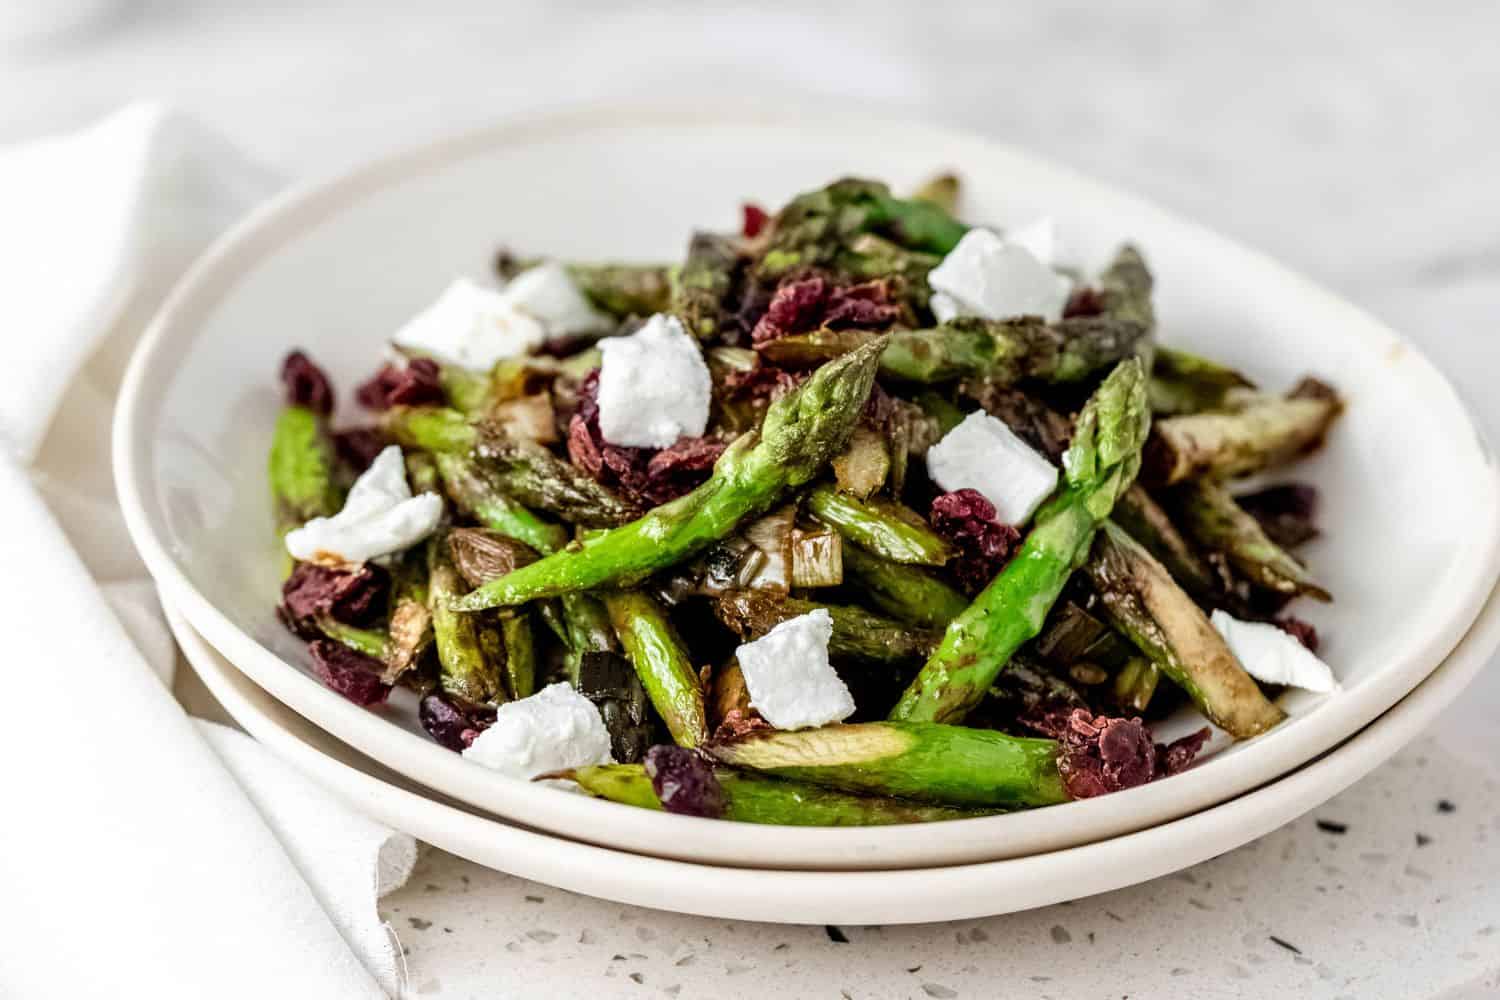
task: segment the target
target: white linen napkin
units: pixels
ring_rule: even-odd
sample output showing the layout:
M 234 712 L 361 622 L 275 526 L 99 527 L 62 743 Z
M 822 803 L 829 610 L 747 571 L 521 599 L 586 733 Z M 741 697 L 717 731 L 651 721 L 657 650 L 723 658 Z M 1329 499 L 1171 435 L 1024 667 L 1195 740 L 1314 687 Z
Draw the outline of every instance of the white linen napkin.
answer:
M 6 804 L 0 833 L 0 997 L 81 998 L 147 995 L 159 998 L 306 996 L 325 998 L 398 996 L 402 988 L 399 949 L 375 912 L 375 899 L 404 882 L 415 859 L 415 843 L 329 800 L 241 733 L 189 720 L 157 676 L 169 677 L 176 658 L 151 586 L 125 535 L 109 478 L 108 422 L 123 363 L 145 320 L 197 251 L 275 186 L 274 178 L 204 127 L 158 107 L 137 104 L 76 135 L 0 151 L 0 305 L 7 319 L 0 401 L 0 633 L 7 637 L 12 713 L 0 730 Z

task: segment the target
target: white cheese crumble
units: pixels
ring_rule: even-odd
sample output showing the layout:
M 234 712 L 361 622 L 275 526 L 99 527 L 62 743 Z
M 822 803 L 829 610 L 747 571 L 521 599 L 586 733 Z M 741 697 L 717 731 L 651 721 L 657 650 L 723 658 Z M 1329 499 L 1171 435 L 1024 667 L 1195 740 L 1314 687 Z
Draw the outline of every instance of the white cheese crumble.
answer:
M 559 261 L 546 261 L 515 276 L 500 292 L 514 307 L 541 322 L 551 336 L 568 336 L 606 330 L 612 326 L 612 319 L 596 309 L 582 293 Z
M 513 777 L 526 780 L 549 772 L 573 768 L 613 763 L 609 733 L 596 706 L 566 682 L 556 682 L 524 699 L 503 704 L 497 708 L 495 721 L 462 752 L 464 757 Z
M 530 352 L 547 340 L 548 330 L 539 319 L 520 308 L 504 293 L 483 287 L 465 277 L 452 282 L 435 302 L 410 320 L 395 333 L 392 341 L 399 347 L 429 355 L 442 362 L 468 369 L 487 371 L 498 361 Z
M 760 638 L 740 646 L 735 654 L 750 695 L 750 704 L 775 728 L 785 730 L 815 727 L 842 720 L 854 712 L 855 704 L 850 691 L 831 666 L 828 651 L 833 625 L 829 611 L 819 608 L 807 614 L 780 623 Z
M 602 357 L 597 396 L 601 433 L 606 442 L 619 446 L 661 448 L 671 446 L 679 437 L 703 435 L 709 417 L 711 378 L 700 349 L 676 317 L 657 313 L 631 336 L 607 338 L 599 342 Z
M 929 475 L 946 493 L 967 488 L 976 490 L 994 505 L 1001 523 L 1017 526 L 1023 524 L 1054 491 L 1059 475 L 1056 467 L 1011 431 L 1005 423 L 983 411 L 974 411 L 927 452 L 926 458 Z
M 1297 687 L 1318 693 L 1332 693 L 1338 686 L 1329 666 L 1310 651 L 1295 637 L 1273 624 L 1242 621 L 1217 608 L 1211 615 L 1211 622 L 1244 668 L 1253 678 L 1266 683 Z
M 1071 291 L 1072 281 L 1052 269 L 1050 257 L 1056 250 L 1051 224 L 1045 221 L 1004 237 L 992 231 L 978 228 L 969 230 L 927 278 L 932 291 L 931 308 L 942 323 L 959 316 L 976 316 L 993 321 L 1025 315 L 1036 315 L 1051 323 L 1059 319 Z
M 334 516 L 316 518 L 286 534 L 285 543 L 288 553 L 301 561 L 356 563 L 403 550 L 425 539 L 436 529 L 443 513 L 443 499 L 435 492 L 413 497 L 408 484 L 401 447 L 392 445 L 384 449 L 352 486 L 342 510 Z

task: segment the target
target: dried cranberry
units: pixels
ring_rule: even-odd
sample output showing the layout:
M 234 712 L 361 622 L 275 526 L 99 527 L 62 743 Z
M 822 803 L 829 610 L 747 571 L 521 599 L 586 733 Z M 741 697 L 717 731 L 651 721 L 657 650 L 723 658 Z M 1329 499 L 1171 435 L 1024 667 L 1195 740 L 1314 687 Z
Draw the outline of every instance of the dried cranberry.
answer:
M 567 443 L 570 460 L 603 485 L 638 503 L 655 506 L 680 497 L 705 481 L 726 446 L 725 442 L 710 437 L 682 438 L 665 450 L 616 446 L 605 442 L 600 429 L 597 399 L 598 370 L 587 377 L 579 388 L 577 409 L 569 423 Z
M 1163 777 L 1177 774 L 1189 767 L 1210 737 L 1212 731 L 1206 726 L 1189 735 L 1181 738 L 1167 745 L 1156 744 L 1156 758 L 1155 777 Z
M 747 202 L 742 205 L 742 235 L 749 240 L 758 236 L 763 232 L 770 220 L 769 214 L 757 204 Z
M 722 817 L 724 810 L 723 791 L 710 765 L 696 751 L 671 745 L 656 745 L 645 754 L 644 765 L 657 797 L 666 811 L 684 815 L 712 818 Z
M 888 281 L 879 280 L 853 285 L 839 285 L 824 277 L 816 275 L 783 283 L 776 290 L 769 304 L 752 331 L 752 342 L 759 346 L 784 336 L 812 331 L 821 328 L 842 329 L 846 328 L 883 329 L 901 318 L 901 306 L 895 301 L 893 287 Z
M 964 586 L 972 590 L 981 589 L 988 584 L 1011 557 L 1020 539 L 1020 533 L 1012 526 L 1000 524 L 996 519 L 996 509 L 983 495 L 972 489 L 963 489 L 937 496 L 931 505 L 930 520 L 935 530 L 957 546 L 960 555 L 949 562 L 949 569 Z
M 304 406 L 326 417 L 332 412 L 334 405 L 334 393 L 326 374 L 301 351 L 294 351 L 285 358 L 281 371 L 281 379 L 286 391 L 286 400 L 289 405 Z
M 1070 796 L 1076 799 L 1096 796 L 1147 783 L 1155 776 L 1157 754 L 1150 733 L 1139 718 L 1126 719 L 1092 715 L 1087 709 L 1073 709 L 1057 738 L 1059 742 L 1058 768 Z
M 357 474 L 365 471 L 384 448 L 392 442 L 383 432 L 375 428 L 357 428 L 334 433 L 333 438 L 336 451 L 342 461 Z
M 384 703 L 392 688 L 381 680 L 382 663 L 333 640 L 319 639 L 310 643 L 308 648 L 313 660 L 315 672 L 325 685 L 352 702 L 363 707 Z
M 318 636 L 317 619 L 325 615 L 346 624 L 361 626 L 371 623 L 384 609 L 389 586 L 389 573 L 369 563 L 354 567 L 330 568 L 311 563 L 298 563 L 283 585 L 280 612 L 282 619 L 293 632 L 306 637 Z
M 461 706 L 443 695 L 433 692 L 424 697 L 419 704 L 419 722 L 438 744 L 455 751 L 463 751 L 495 720 L 495 709 L 479 706 Z
M 1294 616 L 1287 615 L 1272 621 L 1281 629 L 1296 638 L 1306 648 L 1311 652 L 1317 653 L 1320 645 L 1320 638 L 1316 628 L 1312 624 Z
M 1064 318 L 1095 316 L 1103 313 L 1104 301 L 1102 293 L 1098 290 L 1091 287 L 1080 287 L 1073 292 L 1064 308 L 1063 313 Z
M 747 400 L 776 399 L 798 384 L 799 378 L 795 374 L 769 364 L 761 363 L 750 369 L 733 371 L 726 375 L 723 382 L 724 391 L 730 398 Z
M 440 368 L 436 362 L 425 358 L 409 359 L 405 364 L 387 364 L 374 376 L 356 390 L 356 398 L 364 407 L 375 410 L 385 410 L 395 406 L 442 405 L 446 398 L 440 381 Z

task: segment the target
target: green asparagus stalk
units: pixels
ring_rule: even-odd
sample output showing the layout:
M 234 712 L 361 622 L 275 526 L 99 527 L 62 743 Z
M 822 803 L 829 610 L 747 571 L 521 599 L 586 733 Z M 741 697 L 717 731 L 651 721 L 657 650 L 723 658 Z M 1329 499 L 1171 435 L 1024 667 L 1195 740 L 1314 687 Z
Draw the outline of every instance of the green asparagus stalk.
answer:
M 764 512 L 791 490 L 811 480 L 846 443 L 869 394 L 882 342 L 876 342 L 818 370 L 810 379 L 769 406 L 761 431 L 739 437 L 722 455 L 708 481 L 684 497 L 654 509 L 633 523 L 602 533 L 575 549 L 562 550 L 476 590 L 454 606 L 465 611 L 522 603 L 542 597 L 601 587 L 627 588 L 713 544 L 749 518 Z
M 1070 577 L 1086 557 L 1095 532 L 1132 481 L 1140 464 L 1140 449 L 1150 426 L 1143 366 L 1137 358 L 1120 363 L 1088 401 L 1078 419 L 1073 441 L 1064 456 L 1065 484 L 1036 514 L 1033 526 L 1014 557 L 961 616 L 948 626 L 942 643 L 897 704 L 890 718 L 911 721 L 958 722 L 978 703 L 1017 648 L 1040 632 L 1048 612 Z
M 615 630 L 653 705 L 677 744 L 686 747 L 697 747 L 708 739 L 707 718 L 702 688 L 686 647 L 661 608 L 652 598 L 638 591 L 623 591 L 605 595 L 604 602 Z
M 578 686 L 584 656 L 593 653 L 613 653 L 619 650 L 619 642 L 606 608 L 600 600 L 589 594 L 579 592 L 560 595 L 559 604 L 564 631 L 563 640 L 563 663 L 565 674 L 574 685 Z
M 1258 521 L 1236 503 L 1232 495 L 1220 484 L 1204 480 L 1184 483 L 1172 491 L 1171 500 L 1185 531 L 1203 548 L 1222 553 L 1233 567 L 1255 584 L 1278 593 L 1294 596 L 1308 596 L 1330 602 L 1331 594 L 1314 580 L 1305 567 L 1293 556 L 1270 539 Z
M 916 567 L 893 562 L 868 553 L 855 546 L 846 546 L 842 554 L 846 576 L 857 587 L 860 597 L 876 609 L 897 620 L 921 628 L 942 629 L 964 612 L 970 602 L 961 592 Z
M 1230 394 L 1237 390 L 1252 390 L 1254 385 L 1238 371 L 1185 351 L 1158 346 L 1155 353 L 1149 391 L 1153 413 L 1159 415 L 1177 415 L 1224 408 Z
M 674 273 L 671 288 L 671 310 L 683 323 L 689 332 L 700 340 L 709 341 L 721 333 L 726 301 L 733 287 L 735 272 L 740 264 L 740 251 L 734 238 L 709 233 L 693 233 L 685 263 Z
M 1119 498 L 1112 518 L 1167 568 L 1171 576 L 1201 604 L 1210 606 L 1222 600 L 1224 587 L 1211 566 L 1180 532 L 1167 513 L 1139 484 L 1135 484 Z
M 470 457 L 460 452 L 437 452 L 435 459 L 446 493 L 458 508 L 491 529 L 525 543 L 541 552 L 550 552 L 562 547 L 568 541 L 568 532 L 563 526 L 546 522 L 505 494 L 490 475 Z
M 434 636 L 440 667 L 440 683 L 444 692 L 469 703 L 483 705 L 503 702 L 507 699 L 502 680 L 505 650 L 502 634 L 479 616 L 458 614 L 449 606 L 463 591 L 463 583 L 449 556 L 447 545 L 440 539 L 433 539 L 428 544 L 429 586 Z
M 929 805 L 886 797 L 854 795 L 810 784 L 765 777 L 719 768 L 715 773 L 724 795 L 725 805 L 723 819 L 749 823 L 817 827 L 872 826 L 939 821 L 989 815 L 994 810 L 966 809 Z M 663 808 L 642 765 L 606 765 L 561 772 L 556 776 L 571 778 L 593 795 L 616 802 L 659 811 Z
M 913 191 L 911 196 L 912 200 L 929 202 L 951 216 L 955 212 L 960 190 L 960 179 L 952 173 L 944 173 L 933 177 Z
M 324 615 L 317 618 L 317 628 L 327 637 L 341 643 L 362 654 L 380 660 L 386 655 L 386 633 L 378 629 L 364 628 L 341 622 L 329 616 Z
M 395 407 L 384 414 L 384 428 L 401 444 L 440 454 L 467 456 L 486 475 L 494 490 L 525 506 L 553 513 L 568 521 L 594 527 L 617 524 L 631 517 L 633 509 L 579 468 L 558 457 L 544 445 L 509 434 L 498 420 L 484 419 L 471 423 L 455 409 Z
M 505 670 L 507 686 L 511 697 L 518 700 L 529 696 L 536 691 L 537 655 L 531 617 L 523 611 L 503 619 L 500 624 L 501 636 L 505 652 Z
M 720 621 L 744 641 L 760 638 L 778 624 L 821 608 L 828 610 L 834 624 L 829 647 L 830 656 L 868 663 L 898 665 L 927 658 L 936 648 L 938 637 L 935 632 L 911 627 L 852 606 L 827 605 L 757 590 L 727 591 L 714 600 L 714 610 Z
M 1161 671 L 1153 661 L 1143 656 L 1132 657 L 1115 676 L 1113 685 L 1115 702 L 1131 713 L 1141 714 L 1146 711 L 1158 685 Z
M 1206 718 L 1238 738 L 1248 738 L 1271 728 L 1284 718 L 1284 713 L 1264 697 L 1255 681 L 1246 673 L 1206 615 L 1172 579 L 1167 570 L 1121 528 L 1108 522 L 1097 538 L 1086 570 L 1112 622 L 1164 673 L 1186 692 Z
M 1143 349 L 1143 357 L 1150 357 L 1144 349 L 1150 347 L 1156 324 L 1152 300 L 1153 278 L 1138 249 L 1126 244 L 1116 254 L 1099 279 L 1102 302 L 1101 315 L 1110 319 L 1132 323 L 1140 327 L 1148 336 L 1137 345 Z
M 882 376 L 921 383 L 936 383 L 967 377 L 986 378 L 1004 386 L 1027 380 L 1061 383 L 1081 381 L 1134 353 L 1147 332 L 1138 322 L 1104 317 L 1074 317 L 1050 325 L 1035 316 L 993 321 L 967 316 L 927 329 L 893 332 L 881 361 Z M 875 336 L 867 330 L 822 330 L 779 338 L 763 345 L 762 354 L 774 364 L 802 368 L 843 354 Z
M 596 307 L 616 317 L 646 316 L 668 310 L 670 295 L 669 268 L 665 265 L 620 263 L 564 262 L 565 269 L 579 289 Z M 523 271 L 543 262 L 543 258 L 516 258 L 506 252 L 497 257 L 496 266 L 500 276 L 508 280 Z
M 925 722 L 888 721 L 830 726 L 794 732 L 758 730 L 705 748 L 716 761 L 728 766 L 862 794 L 886 795 L 948 805 L 996 808 L 1042 806 L 1070 800 L 1057 765 L 1058 744 L 1053 740 L 1016 737 L 999 732 Z
M 1340 399 L 1320 383 L 1311 383 L 1322 388 L 1284 397 L 1260 396 L 1231 412 L 1207 412 L 1171 417 L 1158 421 L 1146 451 L 1144 479 L 1154 484 L 1167 485 L 1194 478 L 1229 478 L 1243 476 L 1279 465 L 1317 448 L 1342 409 Z
M 844 539 L 881 557 L 899 563 L 935 566 L 944 565 L 952 554 L 951 546 L 912 511 L 894 502 L 881 500 L 861 501 L 840 492 L 828 484 L 813 487 L 807 496 L 807 509 L 814 518 L 839 532 Z
M 282 410 L 274 429 L 268 464 L 277 529 L 282 535 L 316 517 L 333 516 L 342 507 L 343 495 L 337 483 L 335 455 L 322 417 L 308 407 L 290 404 Z

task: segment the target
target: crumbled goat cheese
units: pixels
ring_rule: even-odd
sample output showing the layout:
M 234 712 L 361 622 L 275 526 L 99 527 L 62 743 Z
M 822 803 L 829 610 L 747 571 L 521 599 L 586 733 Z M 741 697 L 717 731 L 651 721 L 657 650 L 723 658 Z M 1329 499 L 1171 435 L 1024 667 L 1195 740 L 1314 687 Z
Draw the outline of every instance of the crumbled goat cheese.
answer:
M 530 352 L 547 339 L 547 329 L 537 317 L 521 309 L 504 293 L 483 287 L 465 277 L 452 282 L 435 302 L 410 320 L 395 333 L 392 341 L 399 347 L 429 355 L 440 361 L 468 369 L 487 371 L 498 361 Z
M 927 277 L 932 293 L 931 308 L 939 320 L 945 322 L 959 316 L 977 316 L 994 321 L 1025 315 L 1037 315 L 1050 322 L 1059 319 L 1071 291 L 1072 281 L 1053 270 L 1049 260 L 1040 259 L 1039 253 L 1052 254 L 1055 242 L 1048 227 L 1028 226 L 1009 239 L 986 229 L 971 229 Z
M 975 411 L 945 435 L 926 455 L 930 477 L 947 493 L 966 488 L 975 489 L 994 505 L 1000 522 L 1014 526 L 1022 525 L 1053 492 L 1058 480 L 1058 469 L 1011 431 L 1005 423 L 982 411 Z
M 610 736 L 596 705 L 565 682 L 557 682 L 524 699 L 503 704 L 497 709 L 495 721 L 462 752 L 464 757 L 513 777 L 525 780 L 557 770 L 613 763 Z
M 750 696 L 750 703 L 774 728 L 788 730 L 815 727 L 847 718 L 855 709 L 855 703 L 847 687 L 830 665 L 828 650 L 833 624 L 827 609 L 819 608 L 809 613 L 780 623 L 760 638 L 740 646 L 735 654 Z
M 541 322 L 550 336 L 561 337 L 608 330 L 613 324 L 611 318 L 596 309 L 583 294 L 560 262 L 546 261 L 519 274 L 506 284 L 501 293 L 514 307 Z
M 698 345 L 674 316 L 655 314 L 632 336 L 606 338 L 599 343 L 602 357 L 597 396 L 601 434 L 606 442 L 617 446 L 663 448 L 670 446 L 681 436 L 702 436 L 709 418 L 711 377 Z
M 1338 687 L 1330 667 L 1310 651 L 1295 637 L 1271 623 L 1242 621 L 1217 608 L 1211 615 L 1212 623 L 1241 664 L 1252 677 L 1266 683 L 1297 687 L 1318 693 L 1329 693 Z
M 401 447 L 394 445 L 385 448 L 352 486 L 342 510 L 334 516 L 316 518 L 286 535 L 285 544 L 288 552 L 298 560 L 328 563 L 357 563 L 406 549 L 428 537 L 436 528 L 443 514 L 443 499 L 434 492 L 413 497 L 407 481 Z

